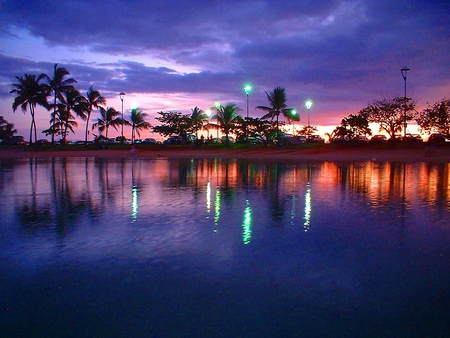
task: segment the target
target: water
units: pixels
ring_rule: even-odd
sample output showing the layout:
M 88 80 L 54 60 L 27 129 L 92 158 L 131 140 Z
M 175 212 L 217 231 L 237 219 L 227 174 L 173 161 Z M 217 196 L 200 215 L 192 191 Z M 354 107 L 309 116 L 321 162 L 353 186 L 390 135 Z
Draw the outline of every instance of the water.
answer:
M 56 158 L 1 161 L 0 180 L 0 305 L 0 337 L 399 337 L 447 337 L 450 331 L 450 213 L 450 164 L 370 162 L 361 163 L 248 161 L 241 160 L 143 159 Z

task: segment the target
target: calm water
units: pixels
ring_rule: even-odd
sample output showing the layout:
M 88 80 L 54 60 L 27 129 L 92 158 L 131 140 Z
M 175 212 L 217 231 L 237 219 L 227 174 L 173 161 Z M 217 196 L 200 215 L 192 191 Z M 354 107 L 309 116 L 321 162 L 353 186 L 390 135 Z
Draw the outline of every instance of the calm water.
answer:
M 192 160 L 142 159 L 112 160 L 89 158 L 1 161 L 0 180 L 0 337 L 409 337 L 449 337 L 450 326 L 450 164 L 369 162 L 344 164 L 331 162 L 301 163 L 222 160 Z

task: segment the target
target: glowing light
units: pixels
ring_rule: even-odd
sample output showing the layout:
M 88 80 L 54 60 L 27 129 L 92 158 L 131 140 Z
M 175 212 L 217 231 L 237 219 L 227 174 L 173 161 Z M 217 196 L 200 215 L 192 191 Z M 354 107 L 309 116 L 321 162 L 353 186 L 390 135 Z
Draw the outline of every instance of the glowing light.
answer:
M 138 212 L 138 187 L 137 185 L 133 185 L 132 190 L 132 197 L 131 210 L 132 222 L 134 222 L 137 220 Z
M 246 200 L 246 206 L 244 210 L 244 214 L 242 226 L 243 228 L 243 240 L 244 244 L 249 244 L 251 239 L 252 229 L 252 210 L 250 206 L 249 200 Z
M 214 204 L 215 209 L 214 222 L 216 229 L 213 231 L 217 232 L 218 230 L 217 228 L 220 217 L 221 201 L 221 197 L 219 189 L 216 189 L 215 199 Z
M 311 218 L 312 203 L 311 202 L 311 191 L 310 184 L 308 181 L 307 186 L 307 187 L 305 195 L 305 206 L 304 225 L 304 229 L 306 233 L 309 230 Z
M 206 189 L 206 209 L 207 213 L 210 213 L 211 209 L 211 185 L 210 181 L 208 181 Z
M 250 91 L 251 93 L 252 87 L 252 86 L 248 84 L 244 86 L 244 90 L 246 95 L 249 95 Z
M 313 102 L 312 100 L 309 100 L 305 101 L 305 106 L 308 110 L 312 107 L 313 103 Z

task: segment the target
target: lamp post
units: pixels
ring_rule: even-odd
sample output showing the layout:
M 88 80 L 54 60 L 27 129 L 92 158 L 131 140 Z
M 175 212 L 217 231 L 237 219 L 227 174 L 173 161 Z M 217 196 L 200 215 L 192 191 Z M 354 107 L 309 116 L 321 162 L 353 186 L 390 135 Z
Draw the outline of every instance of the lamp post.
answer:
M 245 129 L 244 134 L 245 132 L 245 138 L 247 142 L 248 140 L 248 135 L 247 124 L 249 116 L 249 95 L 252 89 L 252 87 L 248 84 L 244 86 L 244 90 L 246 95 L 247 107 L 246 117 L 245 126 L 244 124 Z
M 294 118 L 297 114 L 297 113 L 296 109 L 292 109 L 291 114 L 293 118 L 292 119 L 292 133 L 294 137 Z
M 124 96 L 127 95 L 123 92 L 119 92 L 121 93 L 119 94 L 122 105 L 122 119 L 121 136 L 121 142 L 123 145 L 124 141 L 124 136 L 123 132 L 124 124 L 124 105 L 123 107 Z
M 246 85 L 245 84 L 244 89 L 246 95 L 247 101 L 247 118 L 249 118 L 249 95 L 252 89 L 252 86 L 248 85 Z
M 217 142 L 219 142 L 219 116 L 218 112 L 220 111 L 221 106 L 220 102 L 215 102 L 216 113 L 217 119 Z
M 205 113 L 208 119 L 207 130 L 207 142 L 209 142 L 209 136 L 210 138 L 209 129 L 209 120 L 211 116 L 211 114 L 212 114 L 210 109 L 209 109 L 205 111 Z
M 311 108 L 313 104 L 314 103 L 310 100 L 306 100 L 308 101 L 305 101 L 305 107 L 307 108 L 308 112 L 308 127 L 310 127 L 310 115 L 309 113 Z
M 407 123 L 406 118 L 407 120 L 406 113 L 406 88 L 407 76 L 407 72 L 411 69 L 405 66 L 401 69 L 401 73 L 404 80 L 404 97 L 405 101 L 404 116 L 404 136 L 406 139 L 406 133 Z

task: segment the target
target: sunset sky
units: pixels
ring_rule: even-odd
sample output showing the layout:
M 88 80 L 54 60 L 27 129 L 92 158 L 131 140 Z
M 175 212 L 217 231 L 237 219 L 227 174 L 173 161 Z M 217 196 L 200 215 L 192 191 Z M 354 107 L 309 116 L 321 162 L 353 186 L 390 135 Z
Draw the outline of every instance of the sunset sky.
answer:
M 28 138 L 30 116 L 18 110 L 13 114 L 11 106 L 15 95 L 9 93 L 17 75 L 46 73 L 51 75 L 54 62 L 66 68 L 78 82 L 77 89 L 85 92 L 91 84 L 106 97 L 108 105 L 121 110 L 119 92 L 125 92 L 124 107 L 126 116 L 131 108 L 137 106 L 150 115 L 149 122 L 156 125 L 154 117 L 158 111 L 181 111 L 188 114 L 195 105 L 206 111 L 216 103 L 235 103 L 242 108 L 242 115 L 246 115 L 246 98 L 243 88 L 247 82 L 254 87 L 249 97 L 249 116 L 260 117 L 263 113 L 254 109 L 257 105 L 268 105 L 265 93 L 280 85 L 286 89 L 288 105 L 300 111 L 302 125 L 308 122 L 304 100 L 311 99 L 315 103 L 310 111 L 311 124 L 334 128 L 345 117 L 362 109 L 371 101 L 403 95 L 405 83 L 399 69 L 408 65 L 407 95 L 416 100 L 419 110 L 450 95 L 450 4 L 449 0 L 431 1 L 370 0 L 278 1 L 188 1 L 172 0 L 160 1 L 126 0 L 28 1 L 0 0 L 0 114 L 8 121 L 14 123 L 20 134 Z M 38 138 L 45 136 L 40 132 L 48 127 L 49 113 L 40 107 L 37 113 Z M 84 122 L 78 119 L 80 131 L 68 139 L 83 139 Z

